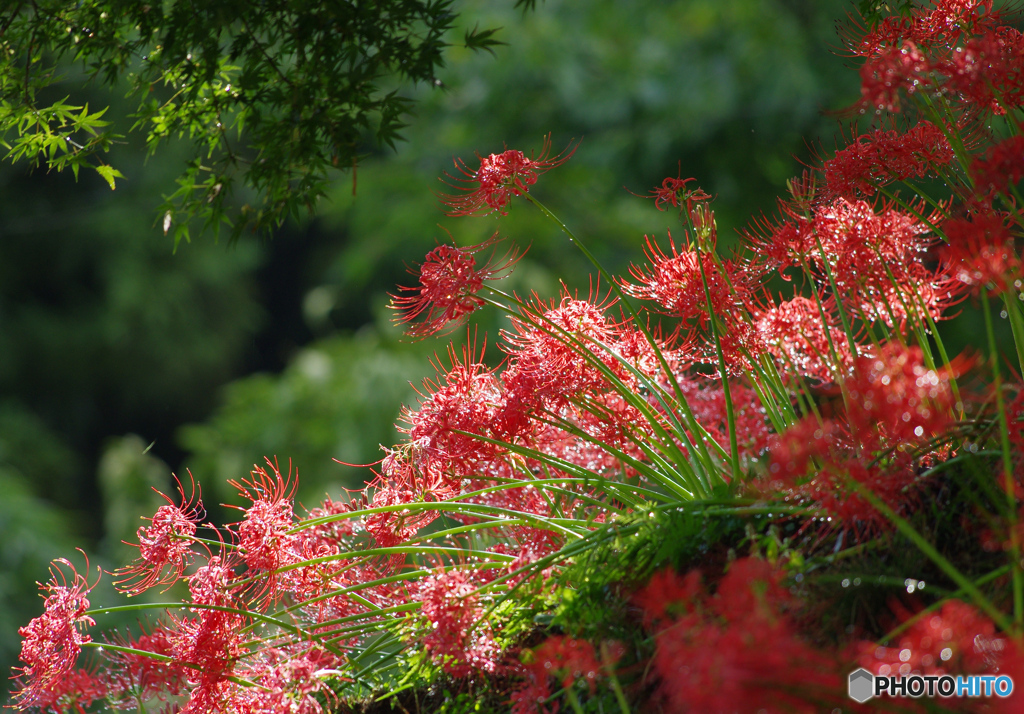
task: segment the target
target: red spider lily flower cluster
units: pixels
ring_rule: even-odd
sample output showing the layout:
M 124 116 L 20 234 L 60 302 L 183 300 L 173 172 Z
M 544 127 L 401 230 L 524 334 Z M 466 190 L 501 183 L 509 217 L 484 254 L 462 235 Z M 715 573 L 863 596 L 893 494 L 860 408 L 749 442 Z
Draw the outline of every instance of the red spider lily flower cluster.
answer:
M 409 271 L 418 278 L 418 287 L 399 287 L 410 295 L 392 296 L 391 307 L 398 313 L 396 323 L 412 325 L 406 330 L 411 336 L 422 337 L 438 333 L 453 322 L 457 322 L 486 303 L 477 293 L 484 287 L 484 281 L 499 279 L 508 275 L 520 257 L 512 250 L 497 262 L 493 257 L 483 266 L 478 266 L 474 254 L 492 247 L 498 240 L 497 234 L 489 240 L 474 246 L 464 247 L 441 245 L 431 251 L 417 271 Z
M 914 208 L 916 215 L 904 212 L 890 202 L 873 205 L 866 202 L 839 199 L 816 207 L 808 217 L 787 204 L 782 204 L 783 215 L 788 219 L 775 225 L 765 222 L 761 231 L 744 234 L 754 254 L 753 266 L 771 270 L 799 269 L 833 294 L 830 302 L 851 302 L 846 308 L 866 323 L 879 321 L 892 325 L 903 323 L 909 318 L 928 316 L 933 320 L 940 319 L 945 311 L 963 297 L 963 284 L 952 276 L 947 265 L 931 266 L 926 257 L 937 239 L 930 235 L 930 225 L 939 220 L 938 214 L 920 219 L 921 207 Z
M 506 208 L 512 197 L 528 193 L 529 187 L 536 183 L 538 175 L 562 164 L 572 156 L 577 147 L 571 145 L 555 156 L 551 156 L 551 138 L 548 134 L 538 157 L 529 158 L 520 150 L 510 150 L 480 158 L 480 167 L 472 171 L 458 158 L 454 164 L 465 178 L 448 177 L 456 182 L 452 187 L 464 192 L 459 194 L 441 196 L 441 202 L 449 208 L 448 216 L 462 216 L 495 212 L 507 214 Z
M 553 636 L 544 641 L 541 645 L 523 654 L 519 673 L 523 680 L 519 687 L 512 693 L 512 714 L 547 714 L 558 709 L 550 709 L 545 705 L 551 694 L 549 679 L 559 680 L 563 689 L 572 687 L 576 681 L 585 681 L 591 693 L 595 689 L 597 682 L 613 672 L 616 664 L 624 652 L 623 644 L 613 641 L 602 643 L 600 658 L 594 646 L 589 641 L 563 636 Z
M 658 693 L 669 711 L 729 711 L 818 712 L 844 704 L 838 663 L 827 653 L 818 651 L 798 638 L 788 610 L 793 598 L 781 584 L 782 575 L 763 560 L 748 558 L 734 561 L 712 597 L 702 588 L 696 570 L 682 578 L 671 571 L 661 571 L 634 597 L 655 637 L 656 647 L 650 670 L 658 683 Z
M 975 182 L 975 192 L 982 195 L 1005 194 L 1009 192 L 1010 187 L 1019 183 L 1024 177 L 1024 136 L 1017 135 L 1009 137 L 990 148 L 984 156 L 976 156 L 971 165 L 970 170 Z M 1019 124 L 1018 130 L 1024 130 Z
M 15 694 L 14 700 L 20 708 L 41 707 L 70 696 L 74 698 L 92 700 L 103 688 L 87 673 L 72 673 L 84 643 L 91 642 L 91 637 L 81 632 L 85 628 L 96 624 L 94 619 L 86 613 L 90 605 L 87 595 L 92 588 L 83 574 L 78 573 L 69 561 L 61 559 L 52 564 L 50 581 L 40 587 L 44 594 L 44 613 L 17 631 L 23 639 L 20 658 L 24 665 L 20 670 L 21 689 Z M 72 681 L 85 686 L 84 690 L 73 692 L 70 687 Z
M 950 599 L 937 610 L 913 612 L 898 602 L 893 602 L 892 609 L 900 624 L 901 635 L 883 643 L 860 641 L 851 646 L 850 658 L 872 673 L 885 676 L 938 675 L 1009 675 L 1015 683 L 1024 672 L 1024 653 L 1019 640 L 999 631 L 991 619 L 974 607 L 960 600 Z M 993 702 L 982 710 L 1008 713 L 1020 710 L 1022 697 L 1019 691 L 1014 691 L 1010 697 Z
M 893 182 L 936 175 L 954 160 L 955 156 L 944 132 L 929 121 L 922 121 L 906 132 L 878 130 L 858 137 L 846 147 L 836 152 L 834 157 L 824 162 L 823 171 L 826 184 L 835 196 L 853 200 L 862 196 L 872 197 L 880 188 Z
M 898 513 L 913 505 L 919 479 L 907 452 L 916 446 L 923 446 L 953 421 L 955 405 L 948 371 L 927 368 L 920 348 L 889 344 L 877 356 L 862 356 L 854 362 L 852 374 L 845 382 L 847 402 L 842 418 L 822 419 L 810 415 L 773 440 L 770 467 L 773 488 L 788 489 L 817 503 L 827 514 L 856 532 L 871 533 L 886 526 L 886 518 L 858 491 L 857 485 L 870 491 Z
M 446 671 L 455 676 L 467 676 L 476 672 L 494 672 L 499 654 L 489 623 L 481 620 L 482 610 L 475 592 L 477 587 L 463 570 L 440 570 L 437 574 L 425 580 L 420 590 L 423 614 L 429 621 L 431 626 L 423 641 L 423 646 L 435 662 L 441 663 Z
M 1015 220 L 1008 215 L 987 211 L 970 214 L 963 218 L 949 218 L 942 226 L 948 242 L 943 251 L 953 276 L 975 293 L 990 286 L 997 292 L 1007 292 L 1011 286 L 1019 287 L 1019 282 L 1024 273 L 1024 267 L 1014 245 L 1014 239 L 1011 230 Z
M 181 502 L 177 505 L 166 495 L 156 492 L 168 502 L 149 519 L 151 526 L 139 528 L 137 534 L 140 557 L 136 562 L 117 571 L 122 579 L 115 582 L 124 593 L 139 593 L 158 585 L 169 585 L 177 582 L 194 559 L 192 538 L 205 514 L 201 505 L 201 494 L 197 491 L 194 481 L 191 497 L 186 499 L 180 481 L 177 486 Z
M 993 10 L 992 0 L 965 2 L 957 0 L 940 0 L 931 8 L 921 8 L 909 17 L 889 18 L 850 43 L 850 53 L 866 59 L 861 71 L 863 99 L 867 105 L 891 111 L 899 111 L 901 91 L 911 96 L 921 92 L 941 94 L 946 100 L 958 106 L 1001 114 L 1020 105 L 1024 95 L 1021 78 L 1024 67 L 1024 35 L 1005 21 L 1004 14 Z
M 910 625 L 889 647 L 867 642 L 857 644 L 859 665 L 878 675 L 942 674 L 953 673 L 980 674 L 997 669 L 1004 656 L 1010 654 L 1011 640 L 998 634 L 992 621 L 973 607 L 959 600 L 949 600 L 935 613 L 920 613 L 916 616 L 897 603 L 893 606 L 901 621 Z
M 681 212 L 685 206 L 687 216 L 691 213 L 695 205 L 704 202 L 709 201 L 713 198 L 699 187 L 687 188 L 687 184 L 697 180 L 693 178 L 678 178 L 666 177 L 663 181 L 661 186 L 654 189 L 650 192 L 651 197 L 655 198 L 655 205 L 658 210 L 664 210 L 664 204 L 670 204 L 674 207 L 678 207 Z

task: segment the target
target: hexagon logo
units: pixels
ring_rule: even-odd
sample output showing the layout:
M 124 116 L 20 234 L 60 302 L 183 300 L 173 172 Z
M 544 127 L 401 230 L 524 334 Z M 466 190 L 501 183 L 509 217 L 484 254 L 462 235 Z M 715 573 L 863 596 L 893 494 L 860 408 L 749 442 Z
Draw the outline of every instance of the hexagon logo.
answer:
M 864 668 L 860 668 L 850 673 L 848 680 L 848 691 L 849 697 L 859 703 L 864 703 L 873 697 L 874 683 L 874 676 Z

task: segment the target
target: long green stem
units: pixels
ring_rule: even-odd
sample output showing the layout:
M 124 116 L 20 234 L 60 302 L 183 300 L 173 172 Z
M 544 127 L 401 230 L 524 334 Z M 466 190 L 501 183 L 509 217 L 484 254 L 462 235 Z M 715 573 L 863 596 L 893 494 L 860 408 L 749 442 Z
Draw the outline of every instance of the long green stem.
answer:
M 596 258 L 571 230 L 550 210 L 528 193 L 523 195 L 532 203 L 568 237 L 573 244 L 577 246 L 614 292 L 622 305 L 646 338 L 673 388 L 676 398 L 692 427 L 695 434 L 698 432 L 696 419 L 691 410 L 674 373 L 645 322 L 639 319 L 639 315 L 619 286 L 617 281 L 607 272 Z M 710 465 L 712 461 L 703 442 L 698 438 L 695 445 L 706 462 Z
M 734 409 L 729 382 L 729 377 L 721 341 L 718 316 L 714 312 L 711 293 L 698 241 L 695 245 L 697 250 L 697 261 L 700 271 L 703 287 L 722 385 L 726 411 L 726 416 L 730 449 L 730 458 L 733 480 L 738 483 L 741 475 L 740 470 L 738 442 Z
M 962 573 L 907 521 L 900 516 L 867 487 L 850 478 L 851 487 L 881 513 L 930 560 L 971 598 L 975 605 L 985 612 L 1004 631 L 1010 633 L 1015 631 L 1014 623 L 982 593 L 975 583 Z
M 990 303 L 987 293 L 982 292 L 982 303 L 989 346 L 1001 445 L 1005 496 L 1007 500 L 1007 519 L 1009 523 L 1010 541 L 1010 552 L 1013 567 L 1012 574 L 1014 610 L 1015 621 L 1019 629 L 1024 623 L 1024 572 L 1021 567 L 1021 558 L 1019 536 L 1017 527 L 1018 519 L 1008 425 L 1003 395 L 999 365 L 999 358 L 992 321 Z

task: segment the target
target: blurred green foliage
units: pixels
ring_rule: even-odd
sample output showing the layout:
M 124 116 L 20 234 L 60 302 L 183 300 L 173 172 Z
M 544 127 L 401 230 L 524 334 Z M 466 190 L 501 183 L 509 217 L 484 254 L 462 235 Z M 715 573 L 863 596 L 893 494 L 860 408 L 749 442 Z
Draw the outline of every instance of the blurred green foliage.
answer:
M 398 405 L 411 402 L 416 395 L 409 380 L 418 381 L 430 368 L 425 344 L 399 344 L 393 335 L 380 336 L 372 327 L 353 336 L 328 338 L 298 352 L 281 375 L 258 374 L 229 383 L 222 392 L 222 403 L 207 422 L 182 428 L 179 441 L 192 455 L 188 467 L 204 485 L 209 500 L 237 502 L 236 493 L 225 482 L 245 475 L 255 465 L 264 466 L 264 456 L 277 460 L 282 472 L 300 476 L 299 500 L 312 509 L 328 491 L 333 498 L 342 497 L 341 488 L 357 489 L 372 473 L 338 463 L 334 459 L 351 464 L 366 464 L 382 459 L 381 446 L 396 443 L 398 436 L 394 424 Z
M 36 581 L 46 582 L 49 562 L 58 557 L 74 557 L 75 542 L 69 535 L 72 525 L 87 515 L 58 507 L 48 498 L 67 488 L 69 479 L 74 475 L 74 454 L 35 416 L 16 404 L 6 401 L 0 404 L 0 547 L 0 663 L 9 667 L 16 662 L 20 646 L 17 630 L 39 613 L 40 605 Z

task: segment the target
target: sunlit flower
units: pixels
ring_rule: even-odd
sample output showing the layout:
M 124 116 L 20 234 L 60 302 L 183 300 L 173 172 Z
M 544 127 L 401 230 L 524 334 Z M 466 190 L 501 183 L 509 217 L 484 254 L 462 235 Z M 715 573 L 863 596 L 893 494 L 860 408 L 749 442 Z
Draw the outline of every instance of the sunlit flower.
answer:
M 481 608 L 475 591 L 477 587 L 466 570 L 453 568 L 449 570 L 440 569 L 432 576 L 425 579 L 419 593 L 423 614 L 432 625 L 423 639 L 423 645 L 433 660 L 454 676 L 468 676 L 477 672 L 495 672 L 499 650 L 488 622 L 481 620 Z
M 539 174 L 562 164 L 572 156 L 576 147 L 571 145 L 556 156 L 550 156 L 551 140 L 549 134 L 545 139 L 540 155 L 534 158 L 527 158 L 521 150 L 510 150 L 480 158 L 480 167 L 472 171 L 459 158 L 455 162 L 456 167 L 466 178 L 448 177 L 457 182 L 451 185 L 464 193 L 452 195 L 441 195 L 441 202 L 449 208 L 448 216 L 460 216 L 494 212 L 507 213 L 506 208 L 512 197 L 525 194 L 536 181 Z
M 687 320 L 695 319 L 702 324 L 708 320 L 708 303 L 715 314 L 725 315 L 742 300 L 743 284 L 730 261 L 716 261 L 709 251 L 697 249 L 693 246 L 677 247 L 669 234 L 669 252 L 664 251 L 658 244 L 648 237 L 646 241 L 645 252 L 649 262 L 648 266 L 631 265 L 630 273 L 636 283 L 623 282 L 623 289 L 627 294 L 656 303 L 664 314 Z
M 476 357 L 471 347 L 465 350 L 461 360 L 451 347 L 449 348 L 450 368 L 438 370 L 443 374 L 443 380 L 425 380 L 424 385 L 426 391 L 417 410 L 404 410 L 403 419 L 409 424 L 407 432 L 414 447 L 428 458 L 434 459 L 442 470 L 450 470 L 457 474 L 468 473 L 476 461 L 495 455 L 496 447 L 473 435 L 489 436 L 492 419 L 503 405 L 499 379 L 483 362 L 483 353 Z
M 200 493 L 193 479 L 191 497 L 185 497 L 181 483 L 177 482 L 180 501 L 177 505 L 165 494 L 157 492 L 168 503 L 158 509 L 150 520 L 151 526 L 138 528 L 140 558 L 134 563 L 118 570 L 114 573 L 122 578 L 114 583 L 122 592 L 136 594 L 157 585 L 171 585 L 179 580 L 187 567 L 193 562 L 195 555 L 192 548 L 197 527 L 205 516 Z
M 493 255 L 484 266 L 478 268 L 475 254 L 494 245 L 498 240 L 496 233 L 491 239 L 473 246 L 459 247 L 452 245 L 441 245 L 429 252 L 418 270 L 409 272 L 418 279 L 418 285 L 413 287 L 399 286 L 408 295 L 392 296 L 390 307 L 398 313 L 394 322 L 410 326 L 405 330 L 410 336 L 423 337 L 438 333 L 448 325 L 467 316 L 486 302 L 476 294 L 483 288 L 484 281 L 499 279 L 509 274 L 520 257 L 513 248 L 501 260 L 495 260 Z
M 85 576 L 78 573 L 70 562 L 64 559 L 55 560 L 50 570 L 51 578 L 45 585 L 39 584 L 43 592 L 45 612 L 17 631 L 23 639 L 20 657 L 25 666 L 19 668 L 22 687 L 14 696 L 17 707 L 24 708 L 41 706 L 43 702 L 52 700 L 57 691 L 67 695 L 65 679 L 73 669 L 84 644 L 93 640 L 81 630 L 96 623 L 86 612 L 90 606 L 87 596 L 92 588 Z
M 227 482 L 238 489 L 239 495 L 251 502 L 251 506 L 245 509 L 243 520 L 237 525 L 238 543 L 245 563 L 251 570 L 272 572 L 291 561 L 289 549 L 296 537 L 288 532 L 294 524 L 292 500 L 298 483 L 282 475 L 277 465 L 267 459 L 271 472 L 261 467 L 254 467 L 248 479 Z

